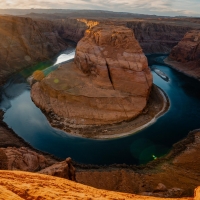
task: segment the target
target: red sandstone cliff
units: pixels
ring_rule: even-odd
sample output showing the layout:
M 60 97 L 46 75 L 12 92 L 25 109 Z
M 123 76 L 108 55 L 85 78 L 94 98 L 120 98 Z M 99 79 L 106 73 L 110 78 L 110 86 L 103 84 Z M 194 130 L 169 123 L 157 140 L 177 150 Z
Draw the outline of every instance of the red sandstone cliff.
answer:
M 51 59 L 55 55 L 66 48 L 68 46 L 66 42 L 62 39 L 54 29 L 54 27 L 50 21 L 38 20 L 33 20 L 30 18 L 11 16 L 0 16 L 0 41 L 1 39 L 0 48 L 0 81 L 7 77 L 14 72 L 21 69 L 34 64 L 40 61 Z
M 142 112 L 146 105 L 151 90 L 152 82 L 152 76 L 148 66 L 146 57 L 145 57 L 139 44 L 135 38 L 133 32 L 128 28 L 116 26 L 96 26 L 91 29 L 87 30 L 84 38 L 78 44 L 74 63 L 69 64 L 65 64 L 40 82 L 33 85 L 31 94 L 32 98 L 36 105 L 48 113 L 53 112 L 59 117 L 64 124 L 72 127 L 90 125 L 98 125 L 115 123 L 134 118 Z
M 194 77 L 198 79 L 200 79 L 200 30 L 194 30 L 187 32 L 183 38 L 178 44 L 178 45 L 173 48 L 168 58 L 167 60 L 166 58 L 166 63 L 170 64 L 172 66 L 176 69 L 186 74 Z
M 165 22 L 160 21 L 160 23 L 151 22 L 145 21 L 139 22 L 141 21 L 131 21 L 126 24 L 128 28 L 130 28 L 134 31 L 136 39 L 137 39 L 145 53 L 169 53 L 174 46 L 179 42 L 187 31 L 192 29 L 190 27 L 178 25 L 168 24 Z
M 182 19 L 180 18 L 163 18 L 161 17 L 156 19 L 154 18 L 144 18 L 141 16 L 137 16 L 137 18 L 134 18 L 122 16 L 118 13 L 115 17 L 111 18 L 105 16 L 103 12 L 101 16 L 100 16 L 95 12 L 92 18 L 88 12 L 84 17 L 80 14 L 75 12 L 75 15 L 59 14 L 33 14 L 27 15 L 34 18 L 40 18 L 50 20 L 54 23 L 61 35 L 68 39 L 70 39 L 77 42 L 82 38 L 86 29 L 98 24 L 104 24 L 125 26 L 132 29 L 136 38 L 140 44 L 145 54 L 146 53 L 169 53 L 174 46 L 178 44 L 178 43 L 186 33 L 187 31 L 198 28 L 200 27 L 200 23 L 198 19 L 195 20 L 191 18 Z

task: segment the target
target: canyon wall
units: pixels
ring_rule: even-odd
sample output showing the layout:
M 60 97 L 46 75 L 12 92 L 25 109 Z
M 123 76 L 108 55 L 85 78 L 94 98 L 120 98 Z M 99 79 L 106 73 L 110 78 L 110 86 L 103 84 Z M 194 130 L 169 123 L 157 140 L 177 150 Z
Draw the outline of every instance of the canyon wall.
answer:
M 60 13 L 52 14 L 33 14 L 35 13 L 27 15 L 36 19 L 38 18 L 55 21 L 59 25 L 56 25 L 59 30 L 60 28 L 61 34 L 66 36 L 77 42 L 83 37 L 83 33 L 86 29 L 99 24 L 107 24 L 112 25 L 125 26 L 133 30 L 136 38 L 139 42 L 145 54 L 146 53 L 170 53 L 171 49 L 179 42 L 187 31 L 200 28 L 200 22 L 198 19 L 188 18 L 176 18 L 158 17 L 154 18 L 149 16 L 149 18 L 143 18 L 142 16 L 132 17 L 120 16 L 119 12 L 117 16 L 110 18 L 103 14 L 100 16 L 97 14 L 92 17 L 86 16 L 78 15 L 77 12 L 74 16 L 70 16 L 66 14 L 58 14 Z M 71 30 L 61 30 L 66 26 Z M 65 32 L 67 34 L 62 34 Z
M 190 76 L 200 79 L 200 30 L 192 30 L 188 32 L 187 32 L 180 42 L 173 48 L 169 56 L 166 60 L 166 62 L 176 69 Z
M 66 40 L 70 40 L 76 42 L 76 43 L 81 40 L 81 39 L 84 35 L 85 31 L 88 27 L 89 26 L 85 23 L 81 21 L 76 19 L 66 18 L 64 19 L 59 19 L 53 20 L 51 21 L 54 27 L 54 30 L 57 31 L 60 37 Z
M 191 28 L 186 26 L 171 25 L 161 21 L 158 23 L 149 22 L 144 20 L 145 21 L 133 21 L 127 22 L 126 26 L 134 31 L 136 39 L 137 39 L 145 53 L 169 53 L 174 46 L 179 42 L 188 30 L 191 30 Z
M 74 63 L 63 64 L 59 69 L 55 71 L 41 81 L 33 85 L 31 93 L 32 98 L 36 105 L 46 112 L 56 114 L 62 123 L 71 127 L 77 127 L 87 125 L 97 125 L 110 124 L 132 119 L 140 114 L 146 106 L 152 86 L 152 76 L 148 66 L 147 59 L 143 53 L 141 48 L 134 36 L 134 33 L 128 28 L 121 26 L 96 26 L 87 30 L 84 38 L 78 43 Z
M 85 30 L 99 24 L 105 24 L 103 23 L 126 26 L 134 31 L 136 39 L 138 40 L 145 54 L 146 53 L 169 53 L 172 47 L 174 47 L 181 39 L 188 30 L 192 28 L 185 26 L 169 25 L 164 22 L 158 23 L 146 21 L 130 21 L 122 20 L 100 19 L 80 19 L 66 18 L 63 16 L 58 17 L 53 15 L 49 17 L 41 15 L 31 18 L 26 17 L 6 16 L 0 16 L 0 37 L 1 41 L 0 48 L 0 81 L 14 72 L 41 61 L 50 59 L 59 52 L 67 48 L 70 39 L 76 43 L 84 36 Z M 51 18 L 55 16 L 55 19 Z
M 24 171 L 35 172 L 64 178 L 75 181 L 75 168 L 73 167 L 71 158 L 67 158 L 67 159 L 61 162 L 59 162 L 51 157 L 50 155 L 39 153 L 27 147 L 22 147 L 18 148 L 14 147 L 8 147 L 6 148 L 0 148 L 0 160 L 1 158 L 0 166 L 0 170 L 13 170 Z
M 9 16 L 0 16 L 0 41 L 1 39 L 0 48 L 0 81 L 7 77 L 11 74 L 26 67 L 37 63 L 38 62 L 50 59 L 55 55 L 68 47 L 67 42 L 62 39 L 54 28 L 53 24 L 49 21 L 43 20 L 34 20 L 30 18 Z
M 168 154 L 162 158 L 159 158 L 149 163 L 144 166 L 140 166 L 116 165 L 118 166 L 113 165 L 108 168 L 99 167 L 101 168 L 95 168 L 88 170 L 88 168 L 77 171 L 76 176 L 78 182 L 87 185 L 89 185 L 96 188 L 130 193 L 156 196 L 165 197 L 175 197 L 192 196 L 195 188 L 200 185 L 200 131 L 196 130 L 190 132 L 186 138 L 175 144 L 169 154 Z

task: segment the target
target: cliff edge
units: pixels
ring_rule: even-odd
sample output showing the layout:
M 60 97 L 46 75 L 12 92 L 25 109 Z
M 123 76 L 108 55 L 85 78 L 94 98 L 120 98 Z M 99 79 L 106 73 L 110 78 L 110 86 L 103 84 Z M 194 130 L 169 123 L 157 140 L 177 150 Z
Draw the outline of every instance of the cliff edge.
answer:
M 121 26 L 113 26 L 104 25 L 93 27 L 86 31 L 84 38 L 78 44 L 74 61 L 75 62 L 64 64 L 59 68 L 41 81 L 33 85 L 31 93 L 32 98 L 36 105 L 49 114 L 56 114 L 64 124 L 70 127 L 82 127 L 90 125 L 99 125 L 116 123 L 132 119 L 139 115 L 146 106 L 150 93 L 152 85 L 152 76 L 145 56 L 139 44 L 135 38 L 132 30 Z
M 165 61 L 165 62 L 173 67 L 179 71 L 180 71 L 184 73 L 197 79 L 200 79 L 200 30 L 194 30 L 187 32 L 183 38 L 172 50 L 169 56 Z

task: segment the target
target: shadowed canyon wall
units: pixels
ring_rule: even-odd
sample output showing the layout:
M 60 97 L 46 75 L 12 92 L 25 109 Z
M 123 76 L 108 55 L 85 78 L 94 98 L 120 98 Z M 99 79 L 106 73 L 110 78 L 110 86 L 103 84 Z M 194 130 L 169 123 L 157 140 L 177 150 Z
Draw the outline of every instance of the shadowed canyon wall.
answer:
M 142 48 L 145 53 L 169 53 L 174 46 L 179 42 L 187 31 L 191 29 L 190 27 L 186 27 L 166 24 L 161 22 L 162 23 L 144 22 L 138 22 L 134 21 L 132 22 L 127 22 L 127 27 L 130 28 L 134 31 L 136 38 L 139 42 Z
M 1 39 L 0 48 L 0 81 L 7 77 L 14 72 L 41 61 L 51 59 L 55 55 L 66 48 L 68 46 L 66 41 L 65 41 L 60 37 L 50 21 L 38 20 L 33 20 L 30 18 L 19 17 L 9 16 L 0 16 L 0 41 Z
M 173 48 L 169 56 L 166 60 L 166 63 L 170 64 L 172 66 L 176 69 L 190 76 L 200 79 L 200 30 L 192 30 L 188 32 L 187 32 L 180 42 Z
M 145 53 L 169 53 L 172 47 L 174 47 L 181 39 L 187 31 L 191 30 L 191 26 L 172 24 L 161 20 L 160 23 L 149 20 L 128 20 L 124 19 L 120 20 L 116 19 L 96 19 L 66 18 L 65 15 L 55 15 L 35 14 L 28 17 L 4 16 L 0 16 L 0 37 L 1 41 L 0 48 L 0 80 L 2 81 L 4 77 L 7 77 L 14 72 L 41 61 L 51 59 L 55 55 L 66 48 L 68 45 L 68 39 L 77 43 L 84 35 L 85 30 L 99 24 L 107 24 L 122 25 L 132 29 L 144 52 Z

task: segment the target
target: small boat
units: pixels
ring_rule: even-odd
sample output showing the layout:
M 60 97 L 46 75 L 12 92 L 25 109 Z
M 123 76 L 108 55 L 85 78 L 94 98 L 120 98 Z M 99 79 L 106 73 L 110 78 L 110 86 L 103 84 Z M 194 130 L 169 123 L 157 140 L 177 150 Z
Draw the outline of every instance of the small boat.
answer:
M 158 69 L 154 67 L 151 69 L 159 76 L 164 80 L 168 82 L 169 80 L 169 78 L 165 73 Z

